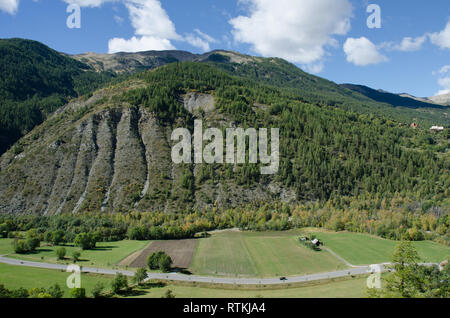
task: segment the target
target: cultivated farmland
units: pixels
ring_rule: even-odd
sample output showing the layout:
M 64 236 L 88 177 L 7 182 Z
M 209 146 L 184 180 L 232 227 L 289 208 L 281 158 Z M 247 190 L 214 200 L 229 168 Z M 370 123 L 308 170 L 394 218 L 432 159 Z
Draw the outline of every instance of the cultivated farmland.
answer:
M 274 233 L 222 232 L 208 238 L 200 239 L 191 267 L 193 273 L 200 275 L 211 275 L 241 277 L 267 277 L 290 276 L 339 270 L 346 268 L 345 264 L 325 250 L 317 252 L 311 250 L 298 243 L 296 232 Z
M 188 239 L 184 240 L 158 241 L 151 242 L 128 266 L 136 268 L 141 267 L 147 267 L 147 257 L 153 253 L 160 251 L 163 251 L 167 254 L 172 258 L 173 262 L 172 266 L 175 268 L 186 269 L 190 267 L 192 258 L 193 255 L 198 242 L 198 240 L 194 239 Z

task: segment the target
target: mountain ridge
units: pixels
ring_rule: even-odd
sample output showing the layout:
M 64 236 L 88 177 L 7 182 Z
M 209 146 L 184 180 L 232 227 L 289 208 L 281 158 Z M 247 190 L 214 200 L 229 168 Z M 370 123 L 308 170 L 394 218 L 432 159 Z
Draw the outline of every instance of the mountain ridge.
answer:
M 212 63 L 176 62 L 145 72 L 138 73 L 124 80 L 73 100 L 51 116 L 19 141 L 20 147 L 11 149 L 0 157 L 0 213 L 53 215 L 63 213 L 101 212 L 106 213 L 127 213 L 131 211 L 189 212 L 213 209 L 223 210 L 251 205 L 260 206 L 267 202 L 284 202 L 289 203 L 334 200 L 341 200 L 346 197 L 377 197 L 399 192 L 403 195 L 442 202 L 448 191 L 448 166 L 445 160 L 445 152 L 448 147 L 444 134 L 432 134 L 425 131 L 423 140 L 413 131 L 390 120 L 352 112 L 330 105 L 302 102 L 303 93 L 272 86 L 260 81 L 231 75 Z M 178 126 L 192 129 L 194 119 L 202 119 L 205 127 L 224 129 L 228 127 L 278 127 L 280 131 L 280 172 L 273 176 L 261 176 L 259 166 L 247 163 L 242 165 L 174 164 L 171 159 L 171 131 Z

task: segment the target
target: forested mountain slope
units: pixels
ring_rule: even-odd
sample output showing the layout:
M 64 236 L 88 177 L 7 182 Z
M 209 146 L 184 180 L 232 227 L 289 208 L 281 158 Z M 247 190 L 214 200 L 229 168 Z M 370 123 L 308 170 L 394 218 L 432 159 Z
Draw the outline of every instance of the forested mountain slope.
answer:
M 297 202 L 324 201 L 348 197 L 388 198 L 395 195 L 421 201 L 427 200 L 433 204 L 448 206 L 450 182 L 449 171 L 450 166 L 448 132 L 433 134 L 426 131 L 409 129 L 385 117 L 362 114 L 331 105 L 308 101 L 302 91 L 265 81 L 256 76 L 232 76 L 217 65 L 217 57 L 209 55 L 209 63 L 197 62 L 174 63 L 134 75 L 128 79 L 96 91 L 92 96 L 78 98 L 62 108 L 20 141 L 17 148 L 7 152 L 0 158 L 0 213 L 24 213 L 47 214 L 94 212 L 167 211 L 180 212 L 216 208 L 220 209 L 280 201 L 293 203 Z M 263 128 L 276 127 L 280 129 L 280 168 L 278 174 L 271 176 L 260 175 L 259 164 L 232 165 L 228 164 L 174 164 L 171 159 L 171 131 L 178 126 L 192 129 L 194 119 L 203 119 L 203 126 L 223 128 L 231 126 Z
M 26 133 L 39 124 L 51 113 L 66 103 L 69 98 L 80 96 L 99 87 L 103 83 L 111 79 L 115 75 L 111 73 L 99 73 L 92 70 L 86 65 L 71 58 L 57 52 L 38 42 L 20 39 L 0 39 L 0 154 Z
M 71 56 L 57 52 L 38 42 L 20 39 L 2 39 L 0 45 L 0 155 L 21 137 L 43 121 L 50 114 L 73 98 L 89 93 L 114 79 L 116 82 L 125 78 L 130 74 L 156 68 L 170 63 L 188 61 L 207 63 L 223 70 L 229 74 L 258 81 L 297 94 L 302 101 L 310 104 L 334 106 L 364 114 L 370 114 L 391 118 L 408 125 L 414 121 L 426 126 L 440 124 L 448 127 L 450 118 L 448 108 L 430 108 L 422 107 L 413 109 L 406 107 L 394 107 L 390 104 L 378 102 L 370 98 L 329 81 L 306 73 L 295 66 L 281 59 L 254 57 L 238 53 L 219 50 L 200 55 L 182 51 L 153 51 L 134 53 L 101 54 L 89 53 Z

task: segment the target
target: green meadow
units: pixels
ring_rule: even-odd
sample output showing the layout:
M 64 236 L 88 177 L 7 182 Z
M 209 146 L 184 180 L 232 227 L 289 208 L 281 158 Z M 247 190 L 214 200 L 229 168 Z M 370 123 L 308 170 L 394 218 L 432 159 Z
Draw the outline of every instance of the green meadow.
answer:
M 363 265 L 390 262 L 396 246 L 400 242 L 388 240 L 365 234 L 342 232 L 337 233 L 331 232 L 315 232 L 313 229 L 312 231 L 326 246 L 349 262 L 354 265 Z M 431 241 L 420 241 L 412 243 L 418 252 L 421 262 L 430 262 L 439 263 L 446 259 L 450 254 L 450 247 L 445 246 Z
M 61 246 L 51 246 L 41 242 L 41 247 L 37 248 L 36 252 L 28 254 L 15 254 L 12 245 L 13 239 L 0 239 L 0 255 L 31 261 L 66 264 L 73 263 L 72 256 L 72 251 L 78 251 L 82 253 L 78 263 L 83 266 L 92 266 L 106 268 L 118 268 L 117 264 L 129 255 L 143 248 L 148 245 L 149 241 L 134 241 L 128 240 L 113 242 L 99 242 L 94 250 L 83 250 L 70 244 L 63 246 L 66 250 L 66 260 L 57 260 L 56 251 Z
M 347 266 L 327 251 L 315 252 L 305 247 L 298 242 L 296 232 L 270 233 L 224 232 L 200 240 L 194 255 L 190 271 L 198 275 L 209 275 L 243 277 L 267 277 L 290 276 L 332 271 L 343 269 Z
M 3 264 L 0 263 L 0 284 L 3 284 L 6 288 L 11 289 L 26 288 L 24 289 L 41 288 L 48 288 L 56 283 L 63 289 L 65 298 L 69 296 L 69 290 L 67 287 L 66 282 L 71 273 L 55 270 L 18 266 Z M 81 287 L 86 289 L 86 295 L 91 297 L 91 292 L 95 285 L 99 282 L 103 284 L 106 292 L 110 289 L 112 277 L 104 275 L 92 274 L 81 274 Z
M 340 281 L 322 282 L 315 285 L 307 285 L 298 287 L 294 287 L 274 289 L 252 290 L 230 289 L 210 288 L 197 286 L 195 287 L 170 284 L 160 287 L 155 287 L 148 289 L 142 288 L 143 295 L 138 297 L 147 298 L 160 298 L 170 289 L 177 298 L 362 298 L 366 296 L 365 292 L 367 284 L 366 283 L 367 277 L 357 277 Z

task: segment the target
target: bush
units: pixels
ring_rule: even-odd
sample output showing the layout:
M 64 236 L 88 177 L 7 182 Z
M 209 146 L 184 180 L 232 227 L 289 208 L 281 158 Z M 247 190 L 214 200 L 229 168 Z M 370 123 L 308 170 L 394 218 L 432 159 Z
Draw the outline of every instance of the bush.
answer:
M 18 240 L 16 239 L 13 244 L 13 246 L 15 253 L 20 254 L 24 254 L 29 252 L 28 246 L 27 245 L 25 241 L 26 240 Z
M 163 252 L 161 251 L 151 254 L 147 259 L 147 266 L 148 266 L 150 270 L 155 270 L 159 269 L 159 260 L 162 255 L 166 253 Z
M 158 251 L 150 255 L 147 260 L 147 264 L 150 270 L 155 270 L 159 269 L 164 272 L 169 272 L 171 268 L 171 266 L 173 262 L 170 256 L 166 254 L 166 253 L 162 251 Z
M 166 298 L 170 299 L 175 298 L 175 296 L 172 291 L 173 290 L 168 289 L 170 290 L 167 290 L 162 298 Z
M 147 272 L 145 268 L 139 268 L 136 272 L 133 278 L 133 282 L 138 284 L 139 286 L 147 277 Z
M 62 247 L 56 250 L 57 259 L 59 260 L 63 260 L 65 257 L 66 253 L 66 249 Z
M 65 239 L 64 236 L 65 235 L 64 231 L 60 230 L 58 230 L 53 232 L 52 231 L 50 238 L 50 242 L 54 245 L 60 245 L 61 243 L 65 243 Z
M 97 237 L 93 233 L 89 232 L 90 233 L 81 233 L 77 235 L 74 241 L 75 245 L 80 247 L 84 250 L 94 249 L 96 247 Z
M 76 262 L 80 259 L 81 256 L 81 252 L 77 251 L 73 251 L 72 253 L 72 257 L 75 263 Z
M 52 298 L 62 298 L 64 294 L 64 293 L 61 288 L 58 284 L 55 284 L 52 286 L 47 290 L 48 294 L 50 294 Z
M 31 298 L 52 298 L 52 296 L 43 288 L 33 288 L 28 291 L 30 299 Z
M 85 288 L 73 288 L 72 290 L 71 288 L 70 294 L 71 298 L 86 298 L 86 292 Z
M 128 289 L 128 280 L 126 276 L 121 273 L 117 273 L 115 277 L 112 282 L 111 287 L 112 285 L 112 291 L 116 294 L 118 294 Z
M 16 290 L 9 290 L 2 284 L 0 284 L 0 299 L 9 298 L 28 298 L 29 296 L 29 294 L 27 290 L 23 288 L 20 288 Z
M 95 298 L 99 298 L 103 296 L 102 292 L 103 292 L 104 287 L 103 283 L 99 282 L 97 282 L 92 291 L 92 296 Z
M 159 260 L 159 267 L 162 272 L 166 273 L 170 271 L 173 262 L 171 258 L 171 257 L 166 254 L 162 254 Z

